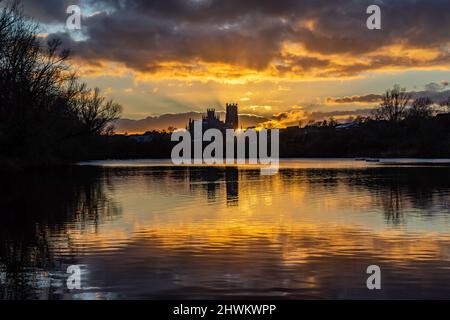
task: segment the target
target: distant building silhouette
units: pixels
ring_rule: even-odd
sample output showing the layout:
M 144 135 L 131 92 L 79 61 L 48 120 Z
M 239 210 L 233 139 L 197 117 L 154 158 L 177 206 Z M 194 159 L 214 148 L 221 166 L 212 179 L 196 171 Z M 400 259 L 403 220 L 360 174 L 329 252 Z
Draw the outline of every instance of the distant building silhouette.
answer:
M 239 126 L 238 113 L 238 105 L 236 104 L 226 104 L 226 120 L 225 122 L 227 127 L 231 129 L 237 130 Z
M 234 129 L 234 130 L 238 129 L 239 122 L 238 117 L 238 104 L 230 104 L 226 103 L 226 118 L 224 123 L 216 113 L 215 108 L 207 109 L 207 113 L 202 116 L 202 130 L 217 129 L 223 131 L 227 129 Z M 190 119 L 187 128 L 192 133 L 194 129 L 194 120 Z

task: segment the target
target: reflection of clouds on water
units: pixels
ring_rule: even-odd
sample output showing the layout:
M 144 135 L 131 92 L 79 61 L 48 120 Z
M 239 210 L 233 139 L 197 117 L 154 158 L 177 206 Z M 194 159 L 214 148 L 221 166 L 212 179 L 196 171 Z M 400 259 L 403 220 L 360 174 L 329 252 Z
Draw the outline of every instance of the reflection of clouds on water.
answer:
M 132 243 L 118 251 L 116 256 L 85 256 L 86 262 L 91 265 L 95 285 L 105 288 L 120 287 L 131 297 L 173 297 L 206 296 L 212 297 L 227 296 L 287 295 L 300 298 L 315 297 L 370 297 L 363 280 L 366 267 L 374 262 L 380 263 L 386 270 L 384 276 L 388 292 L 383 292 L 384 296 L 410 297 L 420 293 L 412 291 L 418 279 L 425 279 L 421 286 L 435 291 L 437 296 L 448 293 L 446 286 L 448 275 L 443 274 L 449 263 L 442 260 L 441 248 L 450 245 L 450 238 L 437 241 L 431 238 L 421 242 L 417 237 L 398 241 L 399 234 L 373 234 L 350 228 L 343 230 L 328 226 L 320 229 L 315 226 L 297 226 L 290 229 L 280 229 L 274 228 L 245 230 L 231 226 L 212 229 L 156 229 L 140 230 Z M 107 278 L 100 276 L 106 269 L 108 274 Z M 139 261 L 139 263 L 124 263 L 124 261 Z M 429 269 L 430 263 L 435 270 Z
M 383 269 L 383 292 L 374 294 L 385 297 L 449 297 L 450 291 L 445 286 L 450 280 L 448 273 L 450 244 L 449 217 L 450 183 L 447 178 L 450 170 L 443 168 L 282 168 L 277 176 L 261 176 L 259 169 L 182 167 L 98 168 L 82 167 L 63 173 L 42 173 L 17 179 L 6 179 L 2 191 L 1 211 L 6 212 L 0 225 L 0 272 L 4 272 L 7 285 L 2 294 L 4 298 L 58 297 L 82 299 L 131 297 L 146 298 L 165 297 L 284 296 L 303 298 L 319 297 L 338 298 L 379 297 L 366 291 L 366 267 L 378 263 Z M 82 292 L 69 292 L 59 284 L 66 278 L 65 270 L 70 263 L 87 265 Z

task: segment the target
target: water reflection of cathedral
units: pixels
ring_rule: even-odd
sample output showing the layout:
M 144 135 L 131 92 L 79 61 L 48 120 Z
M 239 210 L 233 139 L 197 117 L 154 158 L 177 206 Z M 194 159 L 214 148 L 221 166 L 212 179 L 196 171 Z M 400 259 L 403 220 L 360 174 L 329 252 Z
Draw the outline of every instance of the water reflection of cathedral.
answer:
M 201 170 L 197 170 L 193 167 L 189 172 L 189 176 L 191 183 L 191 188 L 195 188 L 199 186 L 194 182 L 207 182 L 204 184 L 200 184 L 206 193 L 208 200 L 215 202 L 218 197 L 220 197 L 224 185 L 225 187 L 226 202 L 228 206 L 237 206 L 239 198 L 239 172 L 238 168 L 232 167 L 219 168 L 211 167 L 206 168 L 201 168 Z
M 227 167 L 226 170 L 226 186 L 227 204 L 231 206 L 232 205 L 237 205 L 238 203 L 239 189 L 239 170 L 236 168 L 231 167 Z

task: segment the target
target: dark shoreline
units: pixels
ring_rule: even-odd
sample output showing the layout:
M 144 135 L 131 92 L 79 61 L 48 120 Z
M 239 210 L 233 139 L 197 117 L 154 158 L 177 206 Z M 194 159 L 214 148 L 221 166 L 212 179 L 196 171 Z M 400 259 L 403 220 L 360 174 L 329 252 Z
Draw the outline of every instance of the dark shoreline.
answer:
M 440 167 L 450 167 L 450 158 L 434 157 L 361 157 L 341 157 L 337 156 L 317 157 L 280 157 L 279 161 L 290 160 L 345 160 L 359 162 L 372 163 L 381 166 L 417 166 Z M 86 163 L 100 161 L 113 161 L 154 160 L 170 160 L 170 158 L 164 157 L 155 158 L 139 157 L 133 158 L 123 157 L 125 158 L 81 159 L 79 161 L 69 162 L 59 161 L 54 159 L 41 163 L 35 163 L 18 159 L 14 159 L 0 158 L 0 173 L 13 171 L 14 172 L 41 169 L 55 169 L 72 167 L 80 163 Z M 442 160 L 442 162 L 431 162 L 434 160 Z

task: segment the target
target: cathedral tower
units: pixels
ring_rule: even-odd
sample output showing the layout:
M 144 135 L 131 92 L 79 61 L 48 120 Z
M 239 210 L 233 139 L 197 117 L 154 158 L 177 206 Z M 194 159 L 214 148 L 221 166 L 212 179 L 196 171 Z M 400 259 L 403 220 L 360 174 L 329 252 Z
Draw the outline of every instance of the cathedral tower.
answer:
M 228 128 L 236 130 L 239 128 L 238 111 L 238 105 L 236 104 L 226 104 L 226 124 Z

